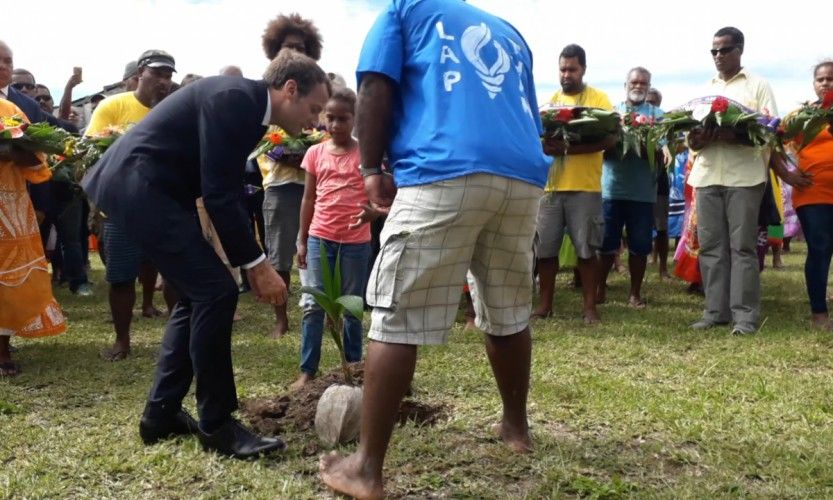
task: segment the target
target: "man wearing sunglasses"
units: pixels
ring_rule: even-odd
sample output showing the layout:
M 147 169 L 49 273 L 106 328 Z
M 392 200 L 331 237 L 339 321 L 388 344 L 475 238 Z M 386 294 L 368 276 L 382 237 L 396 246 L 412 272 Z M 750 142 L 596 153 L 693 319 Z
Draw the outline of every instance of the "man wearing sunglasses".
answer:
M 45 85 L 41 84 L 36 84 L 35 87 L 36 95 L 35 93 L 34 99 L 39 105 L 44 112 L 52 114 L 54 110 L 54 101 L 49 90 Z
M 34 99 L 36 95 L 36 85 L 34 77 L 30 72 L 22 68 L 14 68 L 12 75 L 12 87 L 31 98 Z
M 691 326 L 695 329 L 706 329 L 732 322 L 732 334 L 750 334 L 757 330 L 760 317 L 760 282 L 756 249 L 759 210 L 767 179 L 768 151 L 761 151 L 750 145 L 747 139 L 732 128 L 693 129 L 688 138 L 690 148 L 698 153 L 687 183 L 696 188 L 696 203 L 698 214 L 698 235 L 701 247 L 699 257 L 705 295 L 705 305 L 702 318 Z M 710 52 L 718 74 L 710 80 L 705 94 L 724 96 L 765 115 L 778 115 L 773 93 L 768 83 L 742 66 L 741 59 L 744 49 L 744 36 L 736 27 L 725 27 L 715 33 Z

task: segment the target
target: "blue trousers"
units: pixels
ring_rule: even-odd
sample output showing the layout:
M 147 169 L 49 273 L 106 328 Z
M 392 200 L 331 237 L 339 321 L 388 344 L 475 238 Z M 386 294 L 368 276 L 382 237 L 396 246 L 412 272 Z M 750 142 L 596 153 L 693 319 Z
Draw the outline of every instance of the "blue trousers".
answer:
M 805 263 L 805 280 L 811 307 L 812 314 L 822 314 L 828 312 L 826 293 L 828 277 L 833 250 L 833 204 L 814 204 L 802 206 L 796 209 L 805 237 L 807 245 L 807 255 Z
M 371 251 L 370 243 L 352 244 L 341 244 L 316 237 L 310 236 L 307 243 L 307 284 L 323 290 L 323 281 L 320 260 L 321 252 L 326 252 L 331 271 L 335 269 L 336 257 L 340 254 L 340 265 L 342 281 L 342 295 L 362 295 L 365 289 Z M 300 370 L 313 376 L 318 370 L 324 326 L 324 311 L 313 301 L 307 300 L 304 305 L 302 325 L 301 356 Z M 347 361 L 352 362 L 360 361 L 362 356 L 362 345 L 363 329 L 361 321 L 348 313 L 344 317 L 343 335 L 342 340 Z

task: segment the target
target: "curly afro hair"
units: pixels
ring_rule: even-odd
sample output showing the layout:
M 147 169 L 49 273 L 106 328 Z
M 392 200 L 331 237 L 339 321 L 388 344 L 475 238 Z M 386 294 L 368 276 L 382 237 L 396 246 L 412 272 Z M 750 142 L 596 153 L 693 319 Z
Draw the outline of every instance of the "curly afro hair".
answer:
M 268 23 L 262 38 L 262 46 L 267 57 L 270 61 L 277 55 L 281 48 L 286 37 L 291 34 L 295 34 L 300 36 L 304 39 L 305 49 L 305 54 L 316 61 L 320 59 L 322 47 L 322 38 L 317 28 L 311 20 L 304 19 L 298 13 L 293 13 L 289 15 L 280 15 Z

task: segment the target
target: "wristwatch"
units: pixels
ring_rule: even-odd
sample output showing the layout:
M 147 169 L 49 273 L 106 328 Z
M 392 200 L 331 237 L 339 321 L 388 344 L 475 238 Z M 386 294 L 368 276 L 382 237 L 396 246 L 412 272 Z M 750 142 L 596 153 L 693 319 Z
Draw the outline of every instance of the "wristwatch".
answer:
M 367 167 L 362 165 L 359 170 L 363 178 L 375 175 L 380 175 L 384 172 L 381 166 L 373 167 Z

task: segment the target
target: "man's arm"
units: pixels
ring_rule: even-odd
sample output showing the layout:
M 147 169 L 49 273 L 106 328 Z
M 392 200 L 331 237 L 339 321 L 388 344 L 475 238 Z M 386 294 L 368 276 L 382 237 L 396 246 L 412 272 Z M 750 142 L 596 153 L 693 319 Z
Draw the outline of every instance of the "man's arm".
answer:
M 381 167 L 384 154 L 389 142 L 392 123 L 395 88 L 395 82 L 388 77 L 380 73 L 368 72 L 362 78 L 357 99 L 356 128 L 363 168 L 374 168 Z M 392 204 L 395 193 L 393 179 L 388 173 L 378 174 L 365 177 L 365 186 L 369 200 L 373 203 L 386 208 Z
M 73 74 L 69 79 L 66 84 L 62 98 L 59 104 L 59 118 L 65 120 L 69 119 L 72 103 L 72 92 L 75 87 L 82 82 L 80 71 L 80 67 L 73 70 Z
M 309 235 L 309 230 L 314 213 L 314 209 L 316 198 L 316 187 L 317 179 L 315 175 L 307 171 L 305 177 L 304 194 L 301 202 L 299 231 L 297 243 L 297 256 L 299 269 L 307 269 L 307 242 Z
M 771 155 L 769 165 L 779 178 L 794 188 L 801 189 L 811 186 L 813 184 L 812 177 L 806 173 L 800 170 L 791 171 L 787 166 L 787 160 L 784 153 L 774 152 Z

